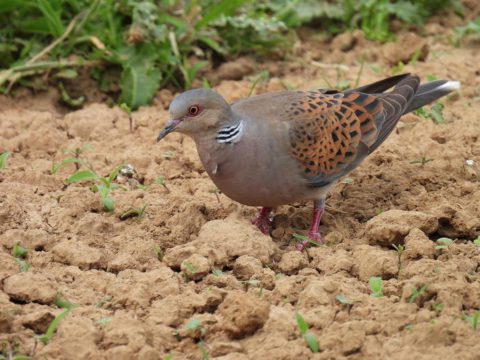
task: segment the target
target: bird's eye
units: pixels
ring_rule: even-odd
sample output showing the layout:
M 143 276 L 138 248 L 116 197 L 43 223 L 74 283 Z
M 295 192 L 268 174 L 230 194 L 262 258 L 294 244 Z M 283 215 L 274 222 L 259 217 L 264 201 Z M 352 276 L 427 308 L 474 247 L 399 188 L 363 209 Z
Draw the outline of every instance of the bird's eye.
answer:
M 188 114 L 191 116 L 195 116 L 199 114 L 201 110 L 199 106 L 197 105 L 194 105 L 190 106 L 188 110 Z

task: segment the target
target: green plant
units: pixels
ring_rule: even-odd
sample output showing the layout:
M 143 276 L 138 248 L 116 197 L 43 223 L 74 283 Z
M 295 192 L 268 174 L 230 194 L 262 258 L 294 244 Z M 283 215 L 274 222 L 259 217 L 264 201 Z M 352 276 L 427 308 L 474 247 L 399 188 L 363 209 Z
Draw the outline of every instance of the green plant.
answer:
M 220 269 L 213 269 L 212 272 L 212 274 L 218 277 L 223 275 L 223 271 Z
M 345 295 L 341 294 L 340 294 L 336 296 L 336 300 L 340 302 L 343 305 L 352 305 L 353 303 L 352 301 L 348 299 Z
M 432 120 L 437 124 L 443 124 L 445 121 L 443 113 L 444 105 L 441 103 L 436 103 L 427 110 L 423 107 L 416 110 L 415 109 L 415 114 L 423 118 L 428 118 Z
M 480 247 L 480 236 L 477 237 L 477 238 L 473 240 L 473 242 L 475 245 L 479 245 Z
M 110 192 L 121 187 L 117 184 L 113 183 L 120 170 L 123 166 L 119 165 L 113 169 L 107 177 L 102 177 L 92 170 L 80 170 L 75 173 L 69 177 L 66 181 L 69 184 L 77 182 L 88 181 L 93 181 L 94 185 L 90 188 L 94 192 L 98 192 L 101 198 L 102 203 L 107 211 L 112 212 L 115 207 L 115 202 L 110 196 Z
M 448 246 L 452 244 L 454 242 L 449 238 L 443 237 L 436 240 L 436 241 L 438 245 L 435 246 L 435 249 L 440 250 L 444 250 L 448 248 Z
M 142 218 L 148 205 L 149 204 L 146 204 L 140 208 L 131 208 L 123 213 L 119 216 L 120 220 L 126 220 L 133 217 Z
M 55 317 L 51 322 L 47 329 L 46 333 L 42 335 L 37 335 L 36 338 L 40 341 L 45 344 L 48 344 L 56 330 L 61 320 L 62 320 L 70 313 L 71 309 L 72 308 L 68 308 Z
M 199 342 L 198 345 L 200 352 L 202 356 L 202 360 L 209 360 L 209 354 L 207 350 L 204 342 Z
M 52 165 L 50 171 L 52 175 L 57 173 L 61 168 L 68 164 L 74 164 L 77 171 L 83 166 L 90 167 L 85 161 L 80 158 L 80 155 L 87 151 L 91 150 L 91 145 L 87 144 L 79 148 L 75 148 L 74 150 L 65 150 L 63 154 L 69 154 L 72 156 L 63 160 L 57 164 L 52 161 Z
M 383 296 L 383 286 L 382 279 L 379 277 L 370 277 L 369 280 L 369 284 L 371 291 L 371 296 L 377 298 L 379 298 Z
M 170 192 L 170 190 L 165 183 L 165 180 L 163 176 L 159 176 L 155 181 L 155 184 L 158 184 L 165 188 L 165 189 L 169 194 Z
M 10 155 L 10 152 L 5 152 L 0 154 L 0 170 L 2 170 L 6 168 L 7 164 L 7 160 Z
M 433 161 L 433 159 L 422 156 L 421 158 L 410 161 L 410 164 L 421 164 L 423 166 L 427 163 Z
M 314 353 L 318 353 L 319 351 L 319 344 L 317 339 L 314 334 L 313 334 L 309 332 L 309 327 L 307 323 L 302 316 L 298 313 L 296 313 L 296 318 L 297 326 L 306 343 L 309 347 L 312 352 Z
M 474 21 L 470 21 L 464 26 L 455 27 L 454 29 L 455 35 L 453 42 L 457 46 L 464 37 L 471 34 L 479 34 L 480 32 L 480 17 L 477 17 Z
M 28 250 L 17 244 L 15 244 L 12 250 L 12 255 L 15 259 L 18 264 L 19 264 L 21 273 L 22 272 L 27 272 L 30 267 L 30 266 L 25 260 L 28 254 Z
M 469 315 L 464 314 L 462 315 L 462 319 L 468 323 L 469 323 L 473 330 L 477 330 L 478 324 L 480 317 L 480 310 L 476 310 L 471 316 Z
M 317 247 L 320 246 L 319 244 L 308 237 L 307 236 L 295 233 L 292 234 L 292 235 L 296 242 L 299 243 L 307 243 L 309 244 Z
M 412 289 L 412 293 L 408 300 L 408 303 L 414 303 L 417 299 L 425 294 L 427 289 L 428 289 L 429 284 L 424 284 L 420 289 L 414 288 Z

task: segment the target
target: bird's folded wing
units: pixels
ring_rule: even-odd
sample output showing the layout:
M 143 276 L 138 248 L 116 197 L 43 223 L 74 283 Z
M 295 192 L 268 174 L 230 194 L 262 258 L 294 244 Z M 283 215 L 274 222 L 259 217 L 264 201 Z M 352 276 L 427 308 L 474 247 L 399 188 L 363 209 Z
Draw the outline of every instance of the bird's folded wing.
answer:
M 358 92 L 331 94 L 326 94 L 318 92 L 305 92 L 303 97 L 289 106 L 287 111 L 289 120 L 291 124 L 289 135 L 291 154 L 299 163 L 305 177 L 311 186 L 325 186 L 355 168 L 369 153 L 369 149 L 377 139 L 385 119 L 384 102 L 376 96 Z

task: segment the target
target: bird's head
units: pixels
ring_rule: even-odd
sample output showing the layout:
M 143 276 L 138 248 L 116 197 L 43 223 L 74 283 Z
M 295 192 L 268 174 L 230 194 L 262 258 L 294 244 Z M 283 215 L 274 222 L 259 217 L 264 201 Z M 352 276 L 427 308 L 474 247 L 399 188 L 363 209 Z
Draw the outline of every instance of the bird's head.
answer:
M 193 137 L 199 134 L 219 127 L 221 123 L 228 120 L 232 113 L 230 106 L 219 94 L 209 89 L 193 89 L 185 92 L 177 96 L 172 102 L 169 108 L 170 119 L 158 136 L 157 141 L 159 141 L 171 132 L 175 131 L 189 135 Z

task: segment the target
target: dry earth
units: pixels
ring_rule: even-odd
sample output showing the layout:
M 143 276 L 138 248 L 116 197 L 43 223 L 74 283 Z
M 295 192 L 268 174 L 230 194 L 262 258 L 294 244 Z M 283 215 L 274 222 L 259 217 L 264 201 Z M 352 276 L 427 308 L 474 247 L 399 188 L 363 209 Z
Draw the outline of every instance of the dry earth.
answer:
M 25 354 L 37 359 L 164 359 L 171 353 L 174 359 L 202 359 L 199 343 L 204 346 L 211 359 L 480 359 L 479 334 L 461 316 L 471 315 L 480 308 L 480 247 L 471 242 L 480 234 L 480 92 L 479 43 L 475 38 L 463 40 L 459 48 L 447 41 L 452 32 L 444 27 L 460 23 L 454 15 L 429 22 L 423 38 L 402 31 L 394 43 L 379 45 L 368 42 L 357 32 L 329 41 L 309 33 L 298 49 L 301 59 L 259 65 L 247 58 L 227 65 L 213 74 L 217 90 L 231 100 L 247 96 L 252 83 L 247 77 L 267 68 L 273 77 L 257 86 L 256 92 L 279 90 L 286 84 L 303 89 L 326 87 L 321 74 L 335 84 L 337 70 L 311 65 L 311 61 L 345 64 L 349 69 L 340 76 L 355 83 L 361 56 L 366 60 L 361 84 L 391 74 L 391 66 L 410 59 L 418 48 L 419 60 L 403 69 L 423 76 L 461 80 L 461 91 L 445 100 L 444 125 L 408 114 L 390 139 L 331 193 L 321 227 L 326 244 L 302 254 L 293 249 L 292 234 L 307 229 L 311 204 L 294 204 L 277 209 L 272 237 L 262 235 L 248 222 L 257 209 L 242 206 L 211 190 L 215 188 L 202 168 L 191 140 L 175 133 L 158 146 L 154 139 L 168 116 L 166 109 L 173 95 L 165 89 L 159 92 L 154 105 L 134 113 L 134 132 L 130 134 L 128 118 L 121 110 L 93 101 L 82 110 L 66 113 L 57 105 L 51 92 L 34 96 L 21 92 L 16 99 L 0 97 L 0 151 L 12 151 L 7 168 L 0 172 L 0 354 Z M 117 204 L 114 214 L 103 211 L 98 195 L 90 191 L 88 182 L 66 186 L 65 179 L 76 170 L 72 163 L 52 176 L 51 165 L 67 157 L 63 151 L 88 144 L 93 148 L 80 156 L 103 176 L 118 164 L 132 164 L 145 188 L 112 192 Z M 63 311 L 54 304 L 59 297 L 76 305 L 47 345 L 37 341 L 34 334 L 43 334 L 54 317 Z M 320 353 L 312 354 L 300 334 L 295 321 L 295 313 L 301 313 L 320 343 Z M 23 273 L 11 253 L 15 243 L 28 249 L 29 270 Z M 132 207 L 140 207 L 148 203 L 144 218 L 121 221 L 118 216 Z M 383 278 L 383 297 L 372 298 L 368 282 L 373 275 Z M 436 249 L 439 236 L 456 240 L 445 249 Z M 200 320 L 200 328 L 190 329 L 185 326 L 193 320 Z M 406 249 L 400 256 L 391 245 L 402 244 Z M 163 175 L 168 190 L 154 182 Z M 351 304 L 341 304 L 336 296 L 343 295 Z M 411 295 L 424 286 L 418 297 Z

